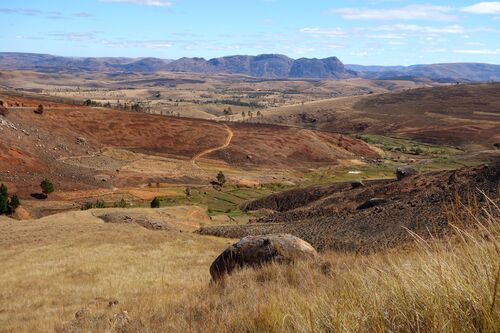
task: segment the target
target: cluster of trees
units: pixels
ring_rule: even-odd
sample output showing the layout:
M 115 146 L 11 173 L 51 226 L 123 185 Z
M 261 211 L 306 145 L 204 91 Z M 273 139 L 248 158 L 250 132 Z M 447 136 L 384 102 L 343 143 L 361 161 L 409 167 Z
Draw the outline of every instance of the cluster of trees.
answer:
M 252 119 L 254 116 L 253 112 L 249 110 L 245 114 L 245 111 L 242 111 L 241 114 L 243 118 L 247 117 L 248 115 L 248 118 Z M 261 111 L 259 109 L 256 113 L 256 115 L 258 118 L 262 118 L 264 117 Z
M 212 101 L 206 101 L 205 104 L 212 104 L 210 103 L 218 104 L 222 104 L 239 106 L 257 108 L 264 108 L 265 106 L 257 102 L 252 101 L 250 102 L 246 102 L 242 101 L 239 99 L 234 100 L 232 99 L 224 99 L 222 100 L 216 99 Z
M 0 186 L 0 215 L 6 214 L 10 214 L 14 213 L 17 208 L 19 207 L 20 203 L 18 196 L 15 194 L 11 196 L 9 196 L 8 189 L 6 185 L 2 184 Z

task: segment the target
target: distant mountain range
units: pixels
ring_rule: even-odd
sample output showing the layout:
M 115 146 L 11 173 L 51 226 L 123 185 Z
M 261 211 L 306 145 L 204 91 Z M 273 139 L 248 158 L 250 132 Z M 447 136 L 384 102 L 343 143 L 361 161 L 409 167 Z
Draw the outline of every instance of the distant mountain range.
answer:
M 421 78 L 427 78 L 436 81 L 448 82 L 459 81 L 479 82 L 484 81 L 500 81 L 500 65 L 496 65 L 481 63 L 443 63 L 439 64 L 404 66 L 372 66 L 350 65 L 345 65 L 346 68 L 356 72 L 359 77 L 371 79 L 388 79 Z
M 121 58 L 105 57 L 89 58 L 65 57 L 42 54 L 0 52 L 0 70 L 29 70 L 54 73 L 61 72 L 138 72 L 151 73 L 164 71 L 212 74 L 220 73 L 239 74 L 262 78 L 305 78 L 328 79 L 343 79 L 357 77 L 372 79 L 407 79 L 426 78 L 436 81 L 450 82 L 459 81 L 500 81 L 500 65 L 494 65 L 479 63 L 459 63 L 405 66 L 376 66 L 344 65 L 336 56 L 322 59 L 310 58 L 293 59 L 281 54 L 264 54 L 256 56 L 241 55 L 221 57 L 208 60 L 201 58 L 182 58 L 175 60 L 152 58 Z

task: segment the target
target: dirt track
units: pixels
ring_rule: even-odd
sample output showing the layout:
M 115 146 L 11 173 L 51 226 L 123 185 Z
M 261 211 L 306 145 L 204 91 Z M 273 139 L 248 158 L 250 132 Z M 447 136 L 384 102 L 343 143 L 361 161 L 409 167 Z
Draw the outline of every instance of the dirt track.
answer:
M 234 133 L 231 129 L 227 124 L 224 124 L 224 126 L 227 131 L 228 136 L 227 137 L 223 145 L 213 148 L 208 149 L 194 156 L 191 160 L 192 166 L 200 168 L 197 164 L 196 161 L 203 156 L 207 155 L 214 152 L 227 148 L 231 142 L 232 139 L 234 135 Z

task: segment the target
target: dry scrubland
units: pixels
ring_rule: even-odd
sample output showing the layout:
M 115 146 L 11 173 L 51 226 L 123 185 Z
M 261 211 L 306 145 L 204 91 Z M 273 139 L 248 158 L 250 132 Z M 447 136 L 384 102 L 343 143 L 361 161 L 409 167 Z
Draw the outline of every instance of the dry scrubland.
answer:
M 300 262 L 290 266 L 269 265 L 259 270 L 245 269 L 232 276 L 224 286 L 209 286 L 208 267 L 215 256 L 232 241 L 227 239 L 207 237 L 177 230 L 151 231 L 135 225 L 104 224 L 92 215 L 92 211 L 64 213 L 36 221 L 0 223 L 0 259 L 2 263 L 0 291 L 0 327 L 6 332 L 86 331 L 155 332 L 162 331 L 185 332 L 275 332 L 288 331 L 311 332 L 321 331 L 330 332 L 417 332 L 500 332 L 500 232 L 497 207 L 490 210 L 493 214 L 479 213 L 462 215 L 456 206 L 449 215 L 456 229 L 455 236 L 446 241 L 423 241 L 416 238 L 414 246 L 367 255 L 328 252 L 322 254 L 319 262 Z M 92 309 L 87 312 L 75 319 L 75 313 L 82 308 Z M 122 309 L 127 311 L 128 320 L 119 320 Z M 120 302 L 111 308 L 107 305 L 110 298 Z M 464 224 L 473 224 L 475 228 L 464 228 Z

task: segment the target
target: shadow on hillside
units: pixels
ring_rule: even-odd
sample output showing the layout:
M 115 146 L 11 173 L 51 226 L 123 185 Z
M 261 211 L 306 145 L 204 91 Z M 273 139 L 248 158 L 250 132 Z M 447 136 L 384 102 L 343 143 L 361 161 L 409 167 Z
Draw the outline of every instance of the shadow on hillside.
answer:
M 42 193 L 31 193 L 30 196 L 36 199 L 41 200 L 47 199 L 47 195 L 46 195 Z

